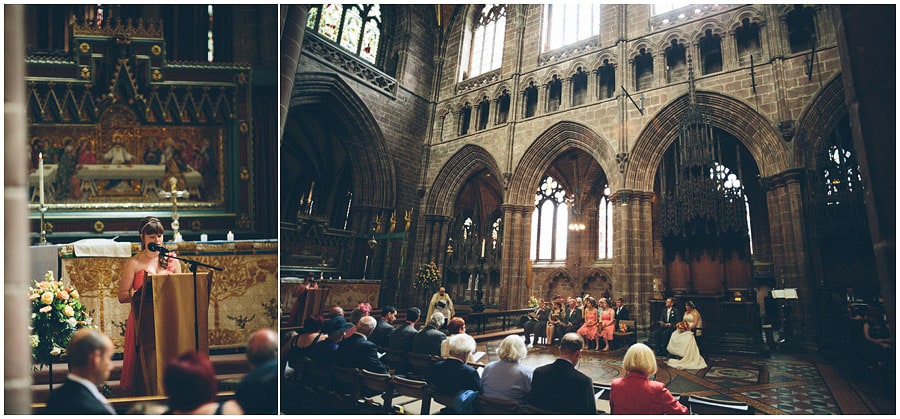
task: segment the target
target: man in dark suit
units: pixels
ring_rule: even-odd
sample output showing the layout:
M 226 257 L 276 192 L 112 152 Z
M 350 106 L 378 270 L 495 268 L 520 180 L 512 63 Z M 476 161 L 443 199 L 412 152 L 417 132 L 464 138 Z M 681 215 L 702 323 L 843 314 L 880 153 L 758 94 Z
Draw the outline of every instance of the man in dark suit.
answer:
M 357 324 L 355 332 L 349 337 L 345 338 L 338 344 L 338 348 L 335 354 L 335 365 L 346 368 L 355 368 L 364 369 L 378 373 L 386 373 L 388 372 L 379 357 L 376 345 L 367 339 L 368 335 L 374 330 L 377 322 L 372 316 L 363 316 Z
M 541 409 L 564 414 L 597 414 L 592 380 L 575 368 L 580 358 L 584 340 L 576 333 L 566 333 L 561 340 L 559 357 L 554 363 L 542 366 L 534 370 L 531 388 L 528 398 L 528 403 Z
M 110 339 L 99 332 L 89 328 L 82 328 L 71 337 L 68 347 L 69 361 L 69 373 L 63 385 L 50 393 L 45 413 L 59 415 L 81 414 L 100 415 L 115 414 L 115 411 L 105 397 L 98 391 L 97 386 L 106 382 L 113 368 L 112 359 L 114 348 Z
M 549 317 L 550 310 L 547 308 L 543 299 L 539 299 L 538 304 L 534 311 L 528 314 L 526 322 L 523 326 L 525 339 L 525 344 L 527 345 L 531 343 L 531 334 L 535 333 L 536 330 L 541 330 L 541 328 L 545 328 Z M 537 340 L 537 335 L 534 339 Z
M 554 331 L 554 338 L 561 341 L 562 338 L 566 333 L 575 332 L 584 324 L 582 310 L 577 307 L 577 300 L 570 297 L 567 301 L 568 305 L 563 318 L 559 326 L 556 327 Z
M 247 357 L 251 370 L 241 381 L 235 393 L 235 400 L 240 406 L 244 414 L 267 414 L 274 415 L 278 413 L 278 363 L 277 356 L 278 352 L 277 337 L 274 331 L 270 329 L 262 329 L 253 333 L 247 344 Z
M 661 320 L 658 321 L 658 328 L 651 333 L 655 343 L 655 349 L 656 355 L 663 356 L 667 355 L 667 346 L 670 338 L 675 329 L 675 325 L 680 321 L 682 317 L 676 307 L 674 307 L 674 299 L 670 297 L 665 300 L 665 308 L 662 314 Z
M 411 352 L 419 354 L 427 354 L 437 356 L 441 356 L 441 344 L 446 339 L 446 335 L 438 329 L 444 324 L 444 315 L 440 312 L 436 312 L 432 314 L 426 327 L 418 332 L 414 338 Z
M 378 346 L 383 348 L 387 348 L 389 344 L 389 338 L 395 329 L 393 323 L 396 319 L 397 309 L 392 306 L 386 306 L 382 312 L 382 316 L 379 318 L 375 329 L 369 337 L 369 340 Z
M 474 338 L 464 333 L 452 335 L 449 339 L 449 358 L 434 363 L 430 371 L 426 377 L 426 381 L 433 386 L 441 393 L 455 396 L 462 390 L 482 391 L 480 376 L 474 368 L 466 364 L 466 360 L 476 351 L 476 344 Z M 449 405 L 442 413 L 456 413 Z
M 407 310 L 407 318 L 406 323 L 396 328 L 389 338 L 388 348 L 400 351 L 410 351 L 412 348 L 413 340 L 417 333 L 415 325 L 421 314 L 420 308 L 412 307 Z
M 616 299 L 615 306 L 615 318 L 618 331 L 618 320 L 630 320 L 628 308 L 624 306 L 624 301 L 621 297 Z
M 387 369 L 381 361 L 376 345 L 367 339 L 374 329 L 377 322 L 372 316 L 363 316 L 356 325 L 355 331 L 352 335 L 341 340 L 335 353 L 335 365 L 344 368 L 352 368 L 363 369 L 377 373 L 388 373 Z M 366 397 L 370 397 L 378 394 L 380 392 L 365 387 L 362 391 L 362 395 Z

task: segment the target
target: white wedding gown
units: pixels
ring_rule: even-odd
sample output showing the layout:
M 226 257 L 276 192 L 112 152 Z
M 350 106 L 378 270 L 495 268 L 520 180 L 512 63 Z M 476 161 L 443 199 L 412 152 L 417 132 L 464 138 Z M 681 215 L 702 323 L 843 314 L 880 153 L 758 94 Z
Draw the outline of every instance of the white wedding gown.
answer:
M 666 350 L 673 355 L 681 356 L 681 359 L 671 359 L 666 362 L 670 366 L 679 369 L 702 369 L 708 367 L 705 361 L 701 356 L 693 333 L 689 331 L 682 331 L 676 330 L 671 336 Z M 694 321 L 694 313 L 688 313 L 684 315 L 683 320 L 690 324 Z

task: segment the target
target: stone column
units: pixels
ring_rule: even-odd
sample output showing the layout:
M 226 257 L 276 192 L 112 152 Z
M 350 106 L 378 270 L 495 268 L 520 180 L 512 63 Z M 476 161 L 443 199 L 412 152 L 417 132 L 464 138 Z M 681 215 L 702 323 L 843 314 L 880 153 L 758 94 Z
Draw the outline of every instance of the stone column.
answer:
M 299 61 L 303 39 L 307 22 L 307 16 L 310 6 L 303 4 L 281 5 L 282 12 L 286 14 L 281 36 L 280 55 L 281 59 L 280 68 L 280 110 L 279 141 L 280 143 L 290 104 L 295 75 Z
M 815 336 L 815 321 L 816 311 L 815 295 L 809 284 L 807 263 L 808 259 L 802 221 L 803 211 L 801 193 L 802 172 L 798 170 L 791 170 L 768 178 L 769 185 L 766 192 L 771 234 L 774 267 L 776 279 L 776 288 L 796 288 L 799 296 L 799 301 L 789 301 L 792 311 L 792 321 L 795 337 L 801 342 L 811 342 Z
M 560 103 L 559 110 L 569 109 L 573 107 L 572 101 L 574 96 L 572 91 L 573 87 L 572 77 L 564 77 L 561 81 L 561 86 Z
M 503 231 L 503 253 L 500 271 L 500 286 L 499 305 L 501 310 L 515 309 L 524 307 L 531 292 L 527 284 L 527 263 L 529 259 L 530 241 L 531 237 L 529 227 L 533 207 L 505 204 L 501 206 L 503 213 L 503 218 L 505 225 Z
M 737 47 L 735 43 L 735 38 L 733 33 L 726 33 L 721 36 L 720 46 L 722 54 L 723 66 L 723 72 L 731 70 L 739 67 Z
M 663 257 L 655 253 L 656 247 L 653 240 L 652 200 L 655 195 L 651 192 L 628 190 L 619 190 L 610 198 L 614 204 L 613 215 L 614 264 L 615 268 L 612 279 L 614 294 L 623 297 L 632 308 L 633 316 L 639 329 L 645 330 L 649 327 L 650 311 L 649 301 L 653 296 L 654 265 Z
M 28 301 L 25 297 L 30 283 L 29 225 L 27 209 L 26 162 L 27 157 L 25 153 L 26 137 L 25 71 L 24 60 L 25 54 L 24 5 L 4 5 L 4 33 L 7 41 L 4 53 L 6 64 L 4 75 L 5 122 L 4 129 L 4 191 L 6 263 L 4 269 L 4 320 L 7 326 L 4 330 L 5 351 L 4 356 L 4 414 L 31 414 L 32 359 L 26 326 L 30 323 Z

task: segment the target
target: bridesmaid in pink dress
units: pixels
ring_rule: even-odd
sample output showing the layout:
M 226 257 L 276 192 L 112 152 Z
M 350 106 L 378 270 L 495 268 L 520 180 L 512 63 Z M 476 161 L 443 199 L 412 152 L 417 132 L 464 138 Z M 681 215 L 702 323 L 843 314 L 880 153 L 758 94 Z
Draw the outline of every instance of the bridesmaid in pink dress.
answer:
M 120 303 L 130 304 L 135 291 L 139 290 L 143 285 L 145 274 L 181 273 L 181 266 L 176 259 L 165 258 L 157 252 L 151 252 L 148 248 L 148 244 L 153 242 L 162 245 L 164 229 L 160 220 L 154 217 L 146 217 L 141 221 L 139 230 L 141 245 L 141 251 L 126 261 L 122 272 L 117 296 Z M 120 386 L 126 394 L 131 394 L 133 390 L 134 370 L 136 354 L 134 328 L 134 315 L 130 310 L 126 324 L 123 364 L 121 373 Z M 169 255 L 176 256 L 174 252 L 170 252 Z
M 587 296 L 584 300 L 584 324 L 576 332 L 583 337 L 586 342 L 590 340 L 596 340 L 599 346 L 598 314 L 596 301 L 593 297 Z
M 615 329 L 615 322 L 614 320 L 615 314 L 614 310 L 610 307 L 607 298 L 601 298 L 599 303 L 600 307 L 600 321 L 598 326 L 600 330 L 598 338 L 602 338 L 605 342 L 605 346 L 601 351 L 610 351 L 610 341 L 613 340 Z M 599 349 L 599 340 L 597 346 Z

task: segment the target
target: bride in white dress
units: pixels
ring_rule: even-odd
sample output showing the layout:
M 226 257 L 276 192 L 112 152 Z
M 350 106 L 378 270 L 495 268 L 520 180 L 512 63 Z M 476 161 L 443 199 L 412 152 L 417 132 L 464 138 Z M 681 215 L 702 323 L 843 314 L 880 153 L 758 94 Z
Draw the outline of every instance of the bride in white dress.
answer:
M 702 369 L 708 366 L 700 354 L 695 338 L 695 333 L 701 333 L 702 329 L 702 319 L 693 302 L 689 301 L 685 305 L 685 313 L 683 317 L 683 321 L 678 328 L 672 335 L 667 346 L 667 352 L 681 357 L 681 359 L 671 359 L 667 361 L 667 365 L 679 369 Z

